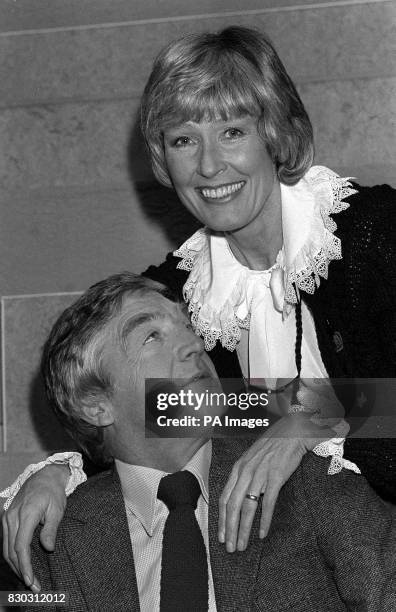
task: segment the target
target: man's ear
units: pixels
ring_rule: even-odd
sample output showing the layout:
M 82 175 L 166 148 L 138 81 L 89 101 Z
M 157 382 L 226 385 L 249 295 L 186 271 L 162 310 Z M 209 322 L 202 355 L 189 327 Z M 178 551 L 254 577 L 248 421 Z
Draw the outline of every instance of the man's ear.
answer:
M 105 427 L 110 425 L 114 422 L 113 407 L 109 399 L 107 398 L 99 398 L 91 400 L 92 402 L 83 403 L 82 410 L 84 420 L 89 423 L 98 427 Z

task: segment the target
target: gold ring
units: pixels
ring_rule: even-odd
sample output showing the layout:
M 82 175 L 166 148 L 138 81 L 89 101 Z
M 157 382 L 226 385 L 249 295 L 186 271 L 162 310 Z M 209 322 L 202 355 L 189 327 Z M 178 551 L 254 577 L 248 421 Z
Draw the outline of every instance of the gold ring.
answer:
M 258 502 L 259 498 L 260 497 L 253 494 L 249 493 L 245 495 L 245 499 L 246 498 L 253 501 Z

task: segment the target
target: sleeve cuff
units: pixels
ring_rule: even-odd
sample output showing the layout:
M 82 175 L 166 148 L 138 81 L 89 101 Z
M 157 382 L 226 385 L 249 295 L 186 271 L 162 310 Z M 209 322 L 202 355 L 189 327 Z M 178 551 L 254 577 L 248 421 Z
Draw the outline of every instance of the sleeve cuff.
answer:
M 0 497 L 7 498 L 3 510 L 7 510 L 22 486 L 30 476 L 47 466 L 53 464 L 61 464 L 68 465 L 70 470 L 70 476 L 65 491 L 67 497 L 82 483 L 88 479 L 83 469 L 83 462 L 81 454 L 77 452 L 64 452 L 62 453 L 57 453 L 38 463 L 29 465 L 25 469 L 10 486 L 0 492 Z
M 332 475 L 340 472 L 343 468 L 351 470 L 357 474 L 361 473 L 359 468 L 352 462 L 343 458 L 345 438 L 331 438 L 333 439 L 326 440 L 322 442 L 313 449 L 313 452 L 317 455 L 323 457 L 331 457 L 330 465 L 328 469 L 328 474 Z

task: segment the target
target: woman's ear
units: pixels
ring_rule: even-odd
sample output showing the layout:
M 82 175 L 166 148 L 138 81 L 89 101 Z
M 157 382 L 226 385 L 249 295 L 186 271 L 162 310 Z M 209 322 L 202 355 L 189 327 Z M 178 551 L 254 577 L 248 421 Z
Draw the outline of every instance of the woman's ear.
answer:
M 82 407 L 83 419 L 87 422 L 98 427 L 105 427 L 110 425 L 114 422 L 113 407 L 108 398 L 97 398 L 92 401 L 92 403 L 84 403 Z

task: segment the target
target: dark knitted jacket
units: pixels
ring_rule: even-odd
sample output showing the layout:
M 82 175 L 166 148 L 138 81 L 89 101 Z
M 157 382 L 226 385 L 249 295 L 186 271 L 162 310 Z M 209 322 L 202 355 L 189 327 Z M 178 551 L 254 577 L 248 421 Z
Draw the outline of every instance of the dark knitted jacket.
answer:
M 328 280 L 321 279 L 320 286 L 312 296 L 301 291 L 301 297 L 309 308 L 314 320 L 319 347 L 324 365 L 330 378 L 365 378 L 396 377 L 396 226 L 395 218 L 396 206 L 396 191 L 386 185 L 368 188 L 353 185 L 359 192 L 348 197 L 349 208 L 333 216 L 337 226 L 336 235 L 341 239 L 343 259 L 330 262 Z M 385 498 L 396 503 L 396 438 L 369 439 L 347 438 L 344 455 L 356 462 L 377 492 Z M 180 259 L 169 254 L 164 263 L 157 267 L 151 265 L 143 274 L 166 285 L 180 297 L 188 275 L 186 271 L 175 269 Z M 210 353 L 220 377 L 241 377 L 241 372 L 236 354 L 221 347 L 218 343 Z

